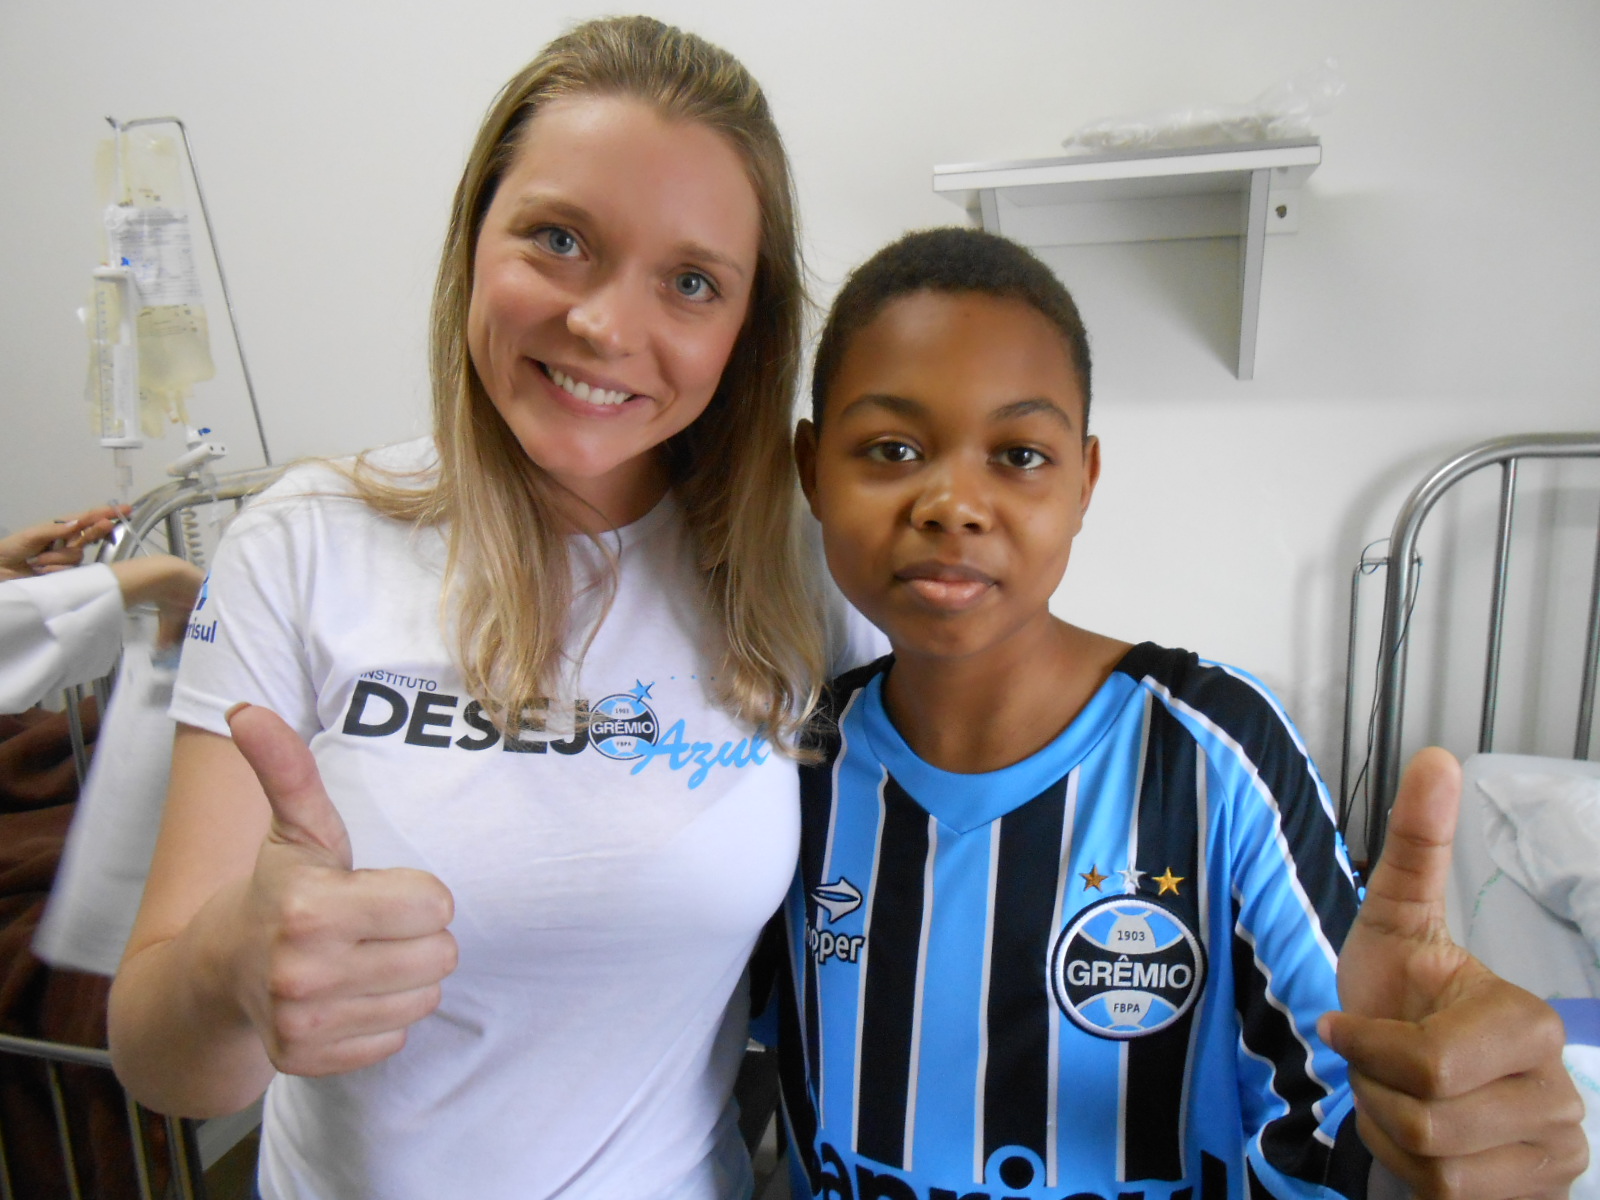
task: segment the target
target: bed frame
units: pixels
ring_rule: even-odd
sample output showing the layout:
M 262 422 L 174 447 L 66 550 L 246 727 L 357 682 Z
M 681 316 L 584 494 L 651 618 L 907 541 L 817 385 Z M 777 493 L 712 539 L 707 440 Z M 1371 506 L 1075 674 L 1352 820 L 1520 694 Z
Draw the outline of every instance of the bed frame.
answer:
M 207 1200 L 203 1170 L 253 1127 L 255 1121 L 226 1118 L 214 1124 L 163 1116 L 145 1109 L 123 1093 L 132 1150 L 128 1170 L 142 1200 Z M 185 478 L 157 488 L 138 500 L 108 554 L 102 545 L 101 561 L 120 561 L 137 555 L 151 536 L 163 530 L 168 551 L 197 562 L 200 548 L 193 513 L 199 506 L 231 501 L 236 508 L 281 475 L 281 468 L 266 467 L 209 478 Z M 69 1088 L 63 1087 L 62 1068 L 86 1068 L 110 1073 L 110 1054 L 105 1050 L 0 1034 L 0 1059 L 19 1069 L 30 1059 L 43 1074 L 50 1100 L 56 1134 L 55 1147 L 15 1144 L 0 1121 L 0 1200 L 16 1200 L 11 1167 L 19 1154 L 59 1153 L 70 1200 L 86 1200 L 78 1168 L 83 1147 L 74 1147 Z M 66 707 L 79 783 L 86 779 L 89 759 L 78 711 L 84 689 L 71 688 Z M 153 1125 L 165 1125 L 164 1153 L 152 1145 L 146 1134 Z M 92 684 L 103 710 L 110 691 L 110 676 Z
M 1442 495 L 1462 478 L 1495 464 L 1501 468 L 1501 483 L 1478 744 L 1479 753 L 1493 750 L 1512 525 L 1519 460 L 1535 458 L 1600 458 L 1600 432 L 1514 435 L 1471 446 L 1437 466 L 1415 487 L 1399 511 L 1390 539 L 1375 695 L 1371 757 L 1371 786 L 1366 817 L 1366 861 L 1375 863 L 1383 846 L 1387 815 L 1398 787 L 1408 645 L 1406 623 L 1416 590 L 1420 561 L 1415 550 L 1422 523 Z M 1600 673 L 1600 529 L 1597 525 L 1597 543 L 1578 702 L 1573 758 L 1589 758 L 1597 678 Z M 1354 680 L 1347 682 L 1346 727 L 1348 733 Z

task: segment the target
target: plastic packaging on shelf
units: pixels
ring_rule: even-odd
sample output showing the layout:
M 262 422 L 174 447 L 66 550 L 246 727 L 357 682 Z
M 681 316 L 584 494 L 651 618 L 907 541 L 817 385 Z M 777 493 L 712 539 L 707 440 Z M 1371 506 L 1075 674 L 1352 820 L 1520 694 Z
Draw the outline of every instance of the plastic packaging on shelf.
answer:
M 1196 105 L 1102 119 L 1083 125 L 1062 142 L 1065 148 L 1075 151 L 1161 150 L 1302 138 L 1313 135 L 1313 119 L 1329 112 L 1345 86 L 1334 58 L 1268 88 L 1246 104 Z

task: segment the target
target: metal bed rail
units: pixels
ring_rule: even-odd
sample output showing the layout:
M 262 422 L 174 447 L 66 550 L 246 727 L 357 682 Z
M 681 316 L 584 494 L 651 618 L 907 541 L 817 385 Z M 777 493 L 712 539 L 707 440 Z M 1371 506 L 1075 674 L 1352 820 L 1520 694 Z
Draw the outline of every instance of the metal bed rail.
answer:
M 180 513 L 203 503 L 233 501 L 237 505 L 275 481 L 286 468 L 279 466 L 265 466 L 220 475 L 207 479 L 181 479 L 154 489 L 138 499 L 128 519 L 125 534 L 116 541 L 111 560 L 120 560 L 137 553 L 143 542 L 158 526 L 164 526 L 170 552 L 185 556 L 186 542 L 181 526 Z
M 151 1112 L 123 1093 L 131 1150 L 131 1167 L 140 1200 L 157 1200 L 157 1196 L 174 1200 L 204 1200 L 205 1193 L 193 1122 Z M 109 1051 L 0 1034 L 0 1053 L 42 1063 L 49 1093 L 65 1182 L 70 1200 L 84 1200 L 85 1196 L 61 1073 L 62 1065 L 77 1065 L 112 1072 Z M 0 1196 L 7 1200 L 23 1200 L 14 1189 L 11 1150 L 0 1127 Z M 158 1173 L 158 1162 L 147 1143 L 145 1131 L 149 1121 L 161 1121 L 166 1129 L 165 1184 Z
M 1478 470 L 1496 464 L 1502 469 L 1478 749 L 1486 753 L 1493 748 L 1512 527 L 1516 495 L 1518 461 L 1533 458 L 1600 458 L 1600 431 L 1507 436 L 1479 443 L 1446 460 L 1415 487 L 1400 509 L 1390 538 L 1376 686 L 1371 769 L 1373 784 L 1367 824 L 1367 860 L 1375 862 L 1382 848 L 1389 809 L 1398 786 L 1408 639 L 1407 619 L 1416 584 L 1418 534 L 1426 517 L 1449 487 Z M 1574 758 L 1588 758 L 1597 678 L 1600 673 L 1600 528 L 1597 524 L 1597 545 L 1580 687 Z

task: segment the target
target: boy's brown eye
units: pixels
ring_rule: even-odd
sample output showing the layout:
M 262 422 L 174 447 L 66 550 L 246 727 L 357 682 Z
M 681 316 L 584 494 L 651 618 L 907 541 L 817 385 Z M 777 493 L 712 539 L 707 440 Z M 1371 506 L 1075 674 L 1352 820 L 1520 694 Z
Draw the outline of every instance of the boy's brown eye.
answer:
M 1006 466 L 1022 470 L 1035 470 L 1048 464 L 1050 460 L 1041 452 L 1030 447 L 1010 447 L 1001 452 L 1000 457 Z
M 915 449 L 906 443 L 894 441 L 873 443 L 866 451 L 867 457 L 881 462 L 897 464 L 912 461 L 917 455 Z

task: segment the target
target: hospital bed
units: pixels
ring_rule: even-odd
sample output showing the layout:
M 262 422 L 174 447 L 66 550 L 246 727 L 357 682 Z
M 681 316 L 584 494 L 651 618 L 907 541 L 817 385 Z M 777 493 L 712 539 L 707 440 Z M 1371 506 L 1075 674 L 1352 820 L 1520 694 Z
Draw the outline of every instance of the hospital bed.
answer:
M 1497 973 L 1551 1001 L 1567 1024 L 1566 1063 L 1586 1101 L 1591 1145 L 1600 1160 L 1600 762 L 1593 761 L 1597 672 L 1600 668 L 1600 432 L 1502 437 L 1473 446 L 1443 462 L 1419 482 L 1401 507 L 1389 540 L 1382 624 L 1373 692 L 1365 847 L 1367 862 L 1376 862 L 1401 770 L 1408 695 L 1419 708 L 1430 698 L 1435 708 L 1477 692 L 1475 743 L 1424 711 L 1414 722 L 1465 760 L 1462 805 L 1454 843 L 1446 916 L 1454 938 Z M 1466 663 L 1435 647 L 1433 663 L 1412 654 L 1422 597 L 1419 537 L 1425 520 L 1459 484 L 1498 467 L 1498 505 L 1479 491 L 1477 509 L 1494 517 L 1489 543 L 1463 555 L 1488 567 L 1486 653 Z M 1513 536 L 1520 482 L 1538 459 L 1543 478 L 1533 480 L 1537 536 L 1559 539 L 1555 550 Z M 1574 1197 L 1600 1197 L 1600 1162 L 1596 1162 L 1572 1193 Z M 1547 694 L 1533 698 L 1505 694 L 1511 675 Z M 1473 505 L 1457 502 L 1446 524 L 1464 525 Z M 1530 739 L 1539 742 L 1539 754 L 1505 753 Z M 1465 593 L 1469 571 L 1442 570 Z M 1354 678 L 1347 694 L 1346 729 L 1350 727 Z
M 203 1172 L 256 1124 L 251 1115 L 200 1123 L 151 1113 L 125 1094 L 111 1073 L 109 1053 L 102 1048 L 0 1033 L 0 1200 L 28 1200 L 35 1196 L 58 1196 L 78 1200 L 108 1200 L 125 1196 L 142 1200 L 209 1200 Z M 119 560 L 146 551 L 167 551 L 196 561 L 203 558 L 219 521 L 278 476 L 276 468 L 262 468 L 213 477 L 178 480 L 149 492 L 134 505 L 126 526 L 102 560 Z M 80 712 L 83 689 L 71 689 L 66 707 L 79 782 L 87 778 L 88 754 Z M 92 685 L 104 713 L 111 682 L 109 677 Z M 88 987 L 79 991 L 98 1006 L 104 995 Z M 103 1015 L 94 1018 L 103 1040 Z

